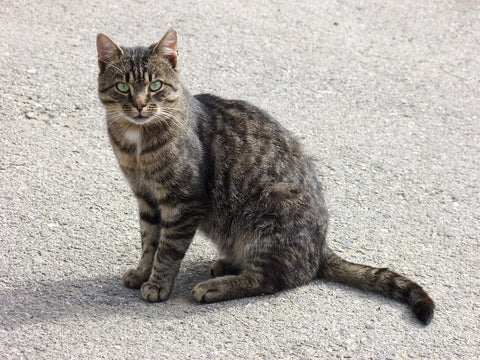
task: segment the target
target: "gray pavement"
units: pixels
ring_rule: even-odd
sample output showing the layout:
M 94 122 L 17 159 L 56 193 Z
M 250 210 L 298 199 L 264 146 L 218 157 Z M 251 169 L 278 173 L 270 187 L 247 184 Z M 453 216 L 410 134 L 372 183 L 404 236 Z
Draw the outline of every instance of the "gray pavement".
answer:
M 478 334 L 480 330 L 479 234 L 480 230 L 480 3 L 476 1 L 245 1 L 146 1 L 104 0 L 87 2 L 2 1 L 0 5 L 0 179 L 1 199 L 0 258 L 0 359 L 305 359 L 322 358 L 385 359 L 479 359 Z M 203 306 L 192 303 L 190 289 L 206 277 L 216 253 L 206 239 L 196 238 L 183 264 L 171 300 L 162 304 L 146 304 L 137 292 L 121 286 L 121 273 L 136 263 L 140 252 L 136 204 L 119 170 L 107 139 L 103 111 L 96 94 L 96 33 L 102 31 L 124 46 L 157 42 L 169 27 L 176 27 L 180 37 L 180 64 L 184 81 L 193 93 L 211 92 L 230 98 L 241 98 L 263 107 L 299 137 L 315 160 L 324 183 L 331 216 L 329 242 L 334 249 L 352 261 L 390 267 L 420 282 L 438 304 L 431 326 L 421 327 L 405 305 L 320 279 L 304 287 L 274 295 Z

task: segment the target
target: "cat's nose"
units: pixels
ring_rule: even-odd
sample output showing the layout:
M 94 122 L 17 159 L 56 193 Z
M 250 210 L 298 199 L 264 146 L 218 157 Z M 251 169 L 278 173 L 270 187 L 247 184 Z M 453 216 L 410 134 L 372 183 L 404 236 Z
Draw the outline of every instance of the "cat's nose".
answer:
M 147 105 L 145 103 L 141 102 L 137 102 L 135 105 L 138 111 L 141 112 L 142 112 L 143 108 Z

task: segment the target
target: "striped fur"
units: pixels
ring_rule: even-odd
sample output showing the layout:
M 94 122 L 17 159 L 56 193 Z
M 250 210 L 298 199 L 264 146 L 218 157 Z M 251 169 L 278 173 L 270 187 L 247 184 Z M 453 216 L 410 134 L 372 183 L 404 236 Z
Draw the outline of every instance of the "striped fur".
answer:
M 201 231 L 217 246 L 220 256 L 210 269 L 213 278 L 197 285 L 192 291 L 194 301 L 206 303 L 274 292 L 306 284 L 318 276 L 374 291 L 409 304 L 420 321 L 428 325 L 433 315 L 434 303 L 421 287 L 409 279 L 388 270 L 350 263 L 335 255 L 326 244 L 328 216 L 320 185 L 311 162 L 295 139 L 266 113 L 246 102 L 226 100 L 207 94 L 192 96 L 181 84 L 177 68 L 177 34 L 170 29 L 160 42 L 149 47 L 122 48 L 101 33 L 97 38 L 100 71 L 99 78 L 99 96 L 106 109 L 108 135 L 118 162 L 138 201 L 142 247 L 142 255 L 138 267 L 125 272 L 123 280 L 126 286 L 140 289 L 144 300 L 154 302 L 169 299 L 182 260 L 196 232 Z

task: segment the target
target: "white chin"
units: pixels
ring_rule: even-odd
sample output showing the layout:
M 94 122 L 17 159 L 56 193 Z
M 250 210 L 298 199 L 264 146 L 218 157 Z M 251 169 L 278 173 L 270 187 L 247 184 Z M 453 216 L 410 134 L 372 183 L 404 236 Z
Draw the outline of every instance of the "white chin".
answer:
M 127 116 L 127 119 L 131 122 L 137 125 L 143 125 L 151 121 L 152 117 L 143 116 L 139 116 L 135 117 Z

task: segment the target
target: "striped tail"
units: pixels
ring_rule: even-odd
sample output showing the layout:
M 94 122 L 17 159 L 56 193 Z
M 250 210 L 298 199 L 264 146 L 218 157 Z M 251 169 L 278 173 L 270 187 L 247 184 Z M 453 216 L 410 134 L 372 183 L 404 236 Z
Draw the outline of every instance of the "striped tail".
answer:
M 433 316 L 435 305 L 433 301 L 423 289 L 418 284 L 407 278 L 386 268 L 377 268 L 346 261 L 329 249 L 327 249 L 321 266 L 318 273 L 319 277 L 341 283 L 348 284 L 369 291 L 375 292 L 410 305 L 418 320 L 428 326 Z

